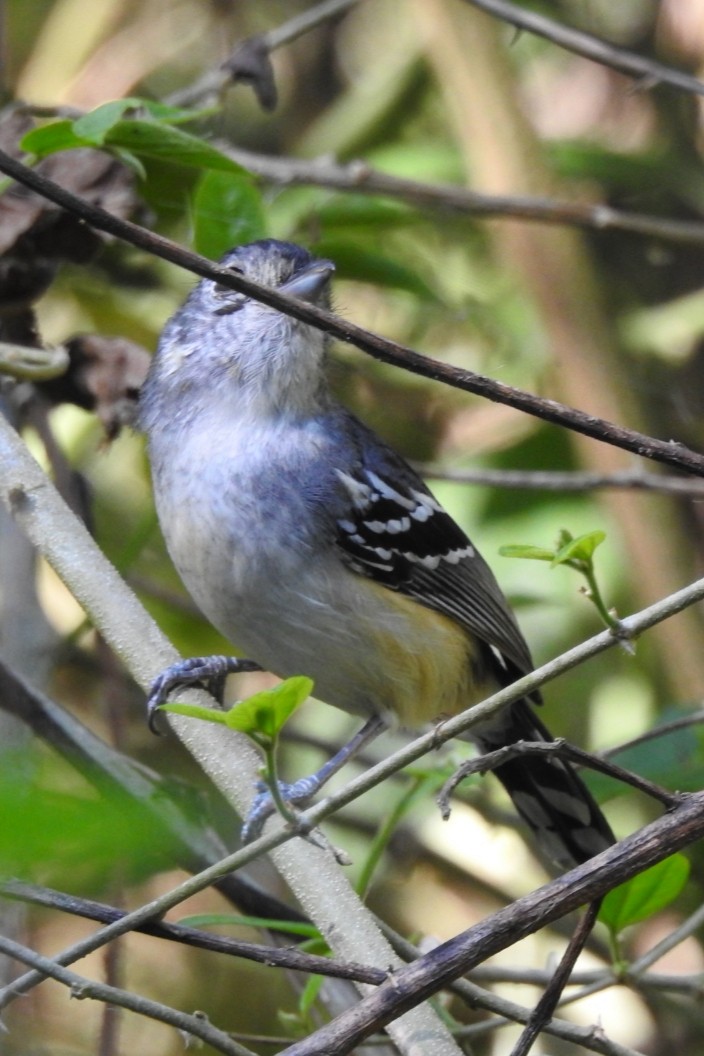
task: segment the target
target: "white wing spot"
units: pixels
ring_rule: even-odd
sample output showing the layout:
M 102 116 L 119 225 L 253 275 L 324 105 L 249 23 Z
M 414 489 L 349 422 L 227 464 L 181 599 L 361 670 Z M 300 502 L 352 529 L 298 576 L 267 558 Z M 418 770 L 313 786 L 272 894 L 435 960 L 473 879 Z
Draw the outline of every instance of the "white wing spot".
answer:
M 340 470 L 336 470 L 338 476 L 348 491 L 354 507 L 359 510 L 365 510 L 369 507 L 372 496 L 371 488 L 366 484 L 349 475 Z
M 415 501 L 404 496 L 395 489 L 386 481 L 373 471 L 366 469 L 365 474 L 371 485 L 378 491 L 379 495 L 396 503 L 406 510 L 412 511 L 416 505 Z
M 433 510 L 426 506 L 420 505 L 411 512 L 411 516 L 413 519 L 422 523 L 430 519 L 433 515 Z

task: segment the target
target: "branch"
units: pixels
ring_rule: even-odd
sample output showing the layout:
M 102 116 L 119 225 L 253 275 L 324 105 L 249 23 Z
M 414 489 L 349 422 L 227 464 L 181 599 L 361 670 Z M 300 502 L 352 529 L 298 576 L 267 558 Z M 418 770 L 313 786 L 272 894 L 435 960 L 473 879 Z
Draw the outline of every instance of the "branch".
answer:
M 511 759 L 533 754 L 558 757 L 605 774 L 613 779 L 629 785 L 660 802 L 667 809 L 673 809 L 680 801 L 682 793 L 674 793 L 628 770 L 570 744 L 561 737 L 549 742 L 518 741 L 464 762 L 445 783 L 437 797 L 442 816 L 446 820 L 450 815 L 449 799 L 457 785 L 473 774 L 495 770 Z
M 565 49 L 643 81 L 648 88 L 661 82 L 680 90 L 704 96 L 704 83 L 692 76 L 609 43 L 591 34 L 563 25 L 535 12 L 527 10 L 505 0 L 464 0 L 473 6 L 516 27 L 547 39 Z
M 226 1056 L 253 1056 L 252 1052 L 237 1043 L 226 1033 L 211 1025 L 204 1015 L 196 1013 L 190 1015 L 119 988 L 87 979 L 56 964 L 54 960 L 40 955 L 20 944 L 0 936 L 0 952 L 27 965 L 31 965 L 43 975 L 54 979 L 70 989 L 71 997 L 78 999 L 90 998 L 123 1008 L 172 1026 L 185 1034 L 199 1038 Z
M 522 219 L 533 222 L 572 226 L 595 231 L 620 230 L 645 237 L 698 245 L 704 244 L 704 224 L 618 210 L 604 203 L 594 203 L 527 195 L 491 195 L 449 184 L 432 184 L 394 176 L 375 169 L 362 160 L 338 163 L 326 157 L 312 160 L 264 155 L 219 142 L 222 152 L 264 180 L 283 186 L 312 185 L 365 195 L 380 195 L 407 202 L 426 210 L 431 209 L 443 213 L 498 219 Z
M 192 105 L 210 96 L 219 95 L 226 87 L 243 80 L 251 84 L 261 105 L 266 109 L 274 109 L 277 101 L 277 95 L 269 60 L 270 53 L 322 24 L 339 16 L 360 0 L 323 0 L 323 2 L 295 16 L 279 27 L 243 41 L 236 46 L 230 57 L 215 70 L 208 72 L 194 84 L 171 94 L 166 101 L 171 105 L 182 106 Z
M 667 476 L 635 470 L 626 470 L 606 474 L 587 471 L 531 471 L 478 468 L 447 469 L 433 464 L 415 464 L 415 469 L 426 478 L 457 483 L 476 484 L 511 489 L 550 491 L 560 492 L 571 491 L 579 492 L 602 489 L 640 490 L 700 499 L 704 496 L 704 480 L 678 476 Z
M 402 1012 L 425 1000 L 479 963 L 582 905 L 597 900 L 610 889 L 704 836 L 704 792 L 685 796 L 674 810 L 580 866 L 501 910 L 435 949 L 412 964 L 395 972 L 392 978 L 359 1004 L 310 1036 L 285 1050 L 285 1056 L 340 1056 L 351 1051 L 372 1032 L 389 1023 Z
M 658 943 L 630 965 L 627 970 L 627 976 L 635 978 L 637 983 L 645 981 L 642 977 L 642 973 L 672 949 L 699 930 L 704 923 L 704 907 L 699 907 L 694 913 L 666 936 Z M 699 984 L 701 988 L 702 976 L 699 972 Z
M 351 980 L 377 986 L 388 977 L 388 972 L 361 965 L 340 963 L 325 957 L 300 952 L 294 949 L 261 945 L 232 939 L 191 927 L 159 921 L 144 923 L 133 929 L 142 933 L 194 947 L 245 959 L 269 966 Z M 80 898 L 50 889 L 13 880 L 0 882 L 0 895 L 11 899 L 55 909 L 81 917 L 105 923 L 121 920 L 125 915 L 124 911 L 96 901 Z
M 604 758 L 608 758 L 650 741 L 659 739 L 675 731 L 704 723 L 704 708 L 700 708 L 685 716 L 660 724 L 625 742 L 604 750 L 600 753 Z
M 298 301 L 216 265 L 161 236 L 87 203 L 0 150 L 0 170 L 95 227 L 205 278 L 252 297 L 358 347 L 384 362 L 396 365 L 415 373 L 508 405 L 537 417 L 648 458 L 704 475 L 704 456 L 674 441 L 666 442 L 605 421 L 587 413 L 535 395 L 477 374 L 424 356 L 407 347 L 357 326 L 315 306 Z
M 463 978 L 455 981 L 448 988 L 448 992 L 454 994 L 471 1009 L 480 1008 L 494 1013 L 495 1020 L 474 1025 L 471 1030 L 480 1028 L 484 1031 L 495 1029 L 513 1022 L 528 1024 L 534 1011 L 509 1000 L 481 987 L 471 979 Z M 605 1056 L 639 1056 L 631 1050 L 608 1038 L 602 1031 L 580 1026 L 562 1019 L 553 1018 L 542 1027 L 544 1032 Z M 525 981 L 531 985 L 543 987 L 549 983 L 553 972 L 523 969 L 519 971 L 493 966 L 482 966 L 473 970 L 472 975 L 493 982 L 498 981 L 521 982 Z M 384 924 L 384 929 L 395 948 L 407 963 L 420 957 L 422 951 Z M 581 972 L 577 978 L 571 977 L 575 984 L 596 978 L 601 979 L 607 974 L 609 986 L 619 982 L 611 971 L 607 969 L 596 972 L 587 973 Z M 465 1037 L 465 1027 L 458 1032 L 457 1037 Z
M 532 1013 L 522 1033 L 512 1051 L 511 1056 L 527 1056 L 534 1042 L 550 1021 L 559 1001 L 563 991 L 568 983 L 573 969 L 596 923 L 601 901 L 597 900 L 591 903 L 575 929 L 565 950 L 559 964 Z

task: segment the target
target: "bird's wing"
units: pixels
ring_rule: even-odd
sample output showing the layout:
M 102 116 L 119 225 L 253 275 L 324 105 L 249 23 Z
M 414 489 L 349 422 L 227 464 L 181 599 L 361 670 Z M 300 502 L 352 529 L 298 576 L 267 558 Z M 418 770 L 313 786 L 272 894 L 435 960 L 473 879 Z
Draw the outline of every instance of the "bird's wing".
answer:
M 510 680 L 532 669 L 531 653 L 491 570 L 460 527 L 443 508 L 410 466 L 354 418 L 350 419 L 357 454 L 352 464 L 337 470 L 343 512 L 337 519 L 337 545 L 347 566 L 455 620 L 501 656 L 496 658 L 507 667 Z

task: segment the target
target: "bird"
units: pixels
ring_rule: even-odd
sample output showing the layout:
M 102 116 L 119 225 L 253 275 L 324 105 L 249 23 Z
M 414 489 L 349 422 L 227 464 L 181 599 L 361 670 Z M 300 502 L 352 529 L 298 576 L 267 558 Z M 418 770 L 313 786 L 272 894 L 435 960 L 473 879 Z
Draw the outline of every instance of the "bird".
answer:
M 529 647 L 488 563 L 410 465 L 333 396 L 328 379 L 329 338 L 323 331 L 214 280 L 202 279 L 165 326 L 139 398 L 139 426 L 146 435 L 158 519 L 172 561 L 198 607 L 244 657 L 191 658 L 164 673 L 151 689 L 150 714 L 177 684 L 199 680 L 221 688 L 226 672 L 260 667 L 282 678 L 303 674 L 314 680 L 316 697 L 365 721 L 359 733 L 316 773 L 285 790 L 294 802 L 304 801 L 363 744 L 391 725 L 414 731 L 462 711 L 533 669 Z M 585 861 L 615 842 L 608 822 L 575 769 L 555 755 L 513 757 L 493 770 L 545 856 L 563 870 Z M 334 264 L 293 243 L 266 239 L 235 247 L 220 261 L 223 269 L 309 303 L 328 308 Z M 540 694 L 510 704 L 468 734 L 483 753 L 522 741 L 553 740 L 535 711 Z M 259 800 L 260 816 L 270 812 Z

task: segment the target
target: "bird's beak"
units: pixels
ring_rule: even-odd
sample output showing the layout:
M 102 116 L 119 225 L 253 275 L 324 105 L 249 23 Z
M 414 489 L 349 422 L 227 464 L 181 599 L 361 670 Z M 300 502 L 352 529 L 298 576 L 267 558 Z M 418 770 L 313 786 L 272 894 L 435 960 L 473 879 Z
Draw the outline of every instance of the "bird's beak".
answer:
M 306 302 L 316 303 L 320 295 L 326 287 L 335 268 L 334 264 L 328 260 L 317 260 L 301 270 L 291 279 L 280 287 L 281 292 Z

